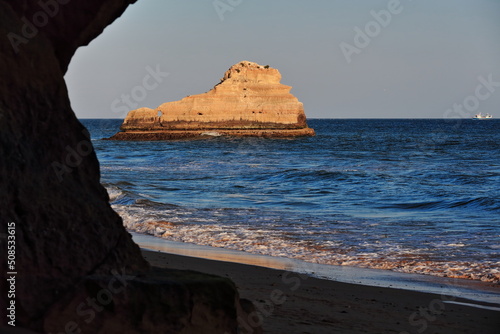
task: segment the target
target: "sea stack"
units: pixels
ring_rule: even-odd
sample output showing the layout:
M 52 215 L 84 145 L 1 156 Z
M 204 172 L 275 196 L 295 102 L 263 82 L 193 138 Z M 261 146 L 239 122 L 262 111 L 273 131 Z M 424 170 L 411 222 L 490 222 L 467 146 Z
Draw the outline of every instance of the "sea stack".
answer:
M 316 132 L 307 126 L 303 105 L 290 91 L 292 87 L 280 83 L 281 75 L 277 69 L 247 61 L 242 61 L 232 66 L 215 87 L 206 93 L 185 97 L 179 101 L 164 103 L 156 109 L 142 108 L 129 112 L 121 127 L 121 131 L 109 139 L 116 140 L 161 140 L 191 138 L 199 138 L 213 136 L 225 136 L 286 137 L 313 136 Z

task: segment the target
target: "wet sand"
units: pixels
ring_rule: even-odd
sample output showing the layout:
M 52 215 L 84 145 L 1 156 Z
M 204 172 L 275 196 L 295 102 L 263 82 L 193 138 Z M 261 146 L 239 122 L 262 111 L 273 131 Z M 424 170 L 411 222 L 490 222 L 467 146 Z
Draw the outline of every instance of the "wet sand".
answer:
M 234 281 L 238 288 L 241 298 L 251 300 L 259 311 L 250 322 L 257 324 L 261 322 L 265 333 L 288 334 L 379 333 L 487 333 L 496 334 L 500 332 L 500 310 L 497 305 L 471 302 L 485 307 L 469 307 L 470 300 L 451 296 L 388 288 L 345 283 L 315 278 L 293 272 L 250 265 L 169 254 L 160 252 L 143 250 L 144 256 L 153 266 L 198 271 L 228 277 Z

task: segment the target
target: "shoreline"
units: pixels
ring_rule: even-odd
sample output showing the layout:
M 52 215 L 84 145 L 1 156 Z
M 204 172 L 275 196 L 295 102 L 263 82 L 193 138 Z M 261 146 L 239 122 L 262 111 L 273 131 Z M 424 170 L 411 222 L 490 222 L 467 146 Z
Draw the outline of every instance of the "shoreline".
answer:
M 170 254 L 142 249 L 143 256 L 153 266 L 181 270 L 197 271 L 229 278 L 235 283 L 241 298 L 252 301 L 257 311 L 251 314 L 250 321 L 244 324 L 242 333 L 252 333 L 250 325 L 262 326 L 264 333 L 317 334 L 343 333 L 347 334 L 364 333 L 395 333 L 399 334 L 418 333 L 439 333 L 443 334 L 466 333 L 495 334 L 500 326 L 500 311 L 469 306 L 470 301 L 450 296 L 391 288 L 377 287 L 326 280 L 277 269 L 272 269 L 259 266 Z
M 168 254 L 208 260 L 260 267 L 273 270 L 282 270 L 329 281 L 375 287 L 399 289 L 424 293 L 444 294 L 463 299 L 478 307 L 485 306 L 491 306 L 500 312 L 500 286 L 475 280 L 446 278 L 430 275 L 402 273 L 389 270 L 317 264 L 294 259 L 275 257 L 259 254 L 254 254 L 241 251 L 172 241 L 167 240 L 149 235 L 140 234 L 135 232 L 130 232 L 134 241 L 144 250 L 156 251 Z

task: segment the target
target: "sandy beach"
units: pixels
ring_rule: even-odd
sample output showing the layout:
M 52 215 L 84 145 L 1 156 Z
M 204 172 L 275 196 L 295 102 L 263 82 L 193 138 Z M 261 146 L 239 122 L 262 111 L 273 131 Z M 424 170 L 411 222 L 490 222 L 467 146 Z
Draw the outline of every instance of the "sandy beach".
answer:
M 497 333 L 500 328 L 500 311 L 457 304 L 471 302 L 455 297 L 395 289 L 375 287 L 344 283 L 314 278 L 290 272 L 249 265 L 168 254 L 160 252 L 143 250 L 143 255 L 153 266 L 187 270 L 193 270 L 228 277 L 234 281 L 242 298 L 252 301 L 260 312 L 253 318 L 254 323 L 261 323 L 265 333 L 290 334 L 374 333 Z

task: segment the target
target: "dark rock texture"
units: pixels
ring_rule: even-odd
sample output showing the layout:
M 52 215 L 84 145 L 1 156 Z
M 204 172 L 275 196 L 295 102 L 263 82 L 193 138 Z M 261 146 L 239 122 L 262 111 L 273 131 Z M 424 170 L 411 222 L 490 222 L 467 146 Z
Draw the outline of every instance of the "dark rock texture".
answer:
M 107 312 L 100 312 L 93 323 L 95 333 L 99 323 L 106 324 L 107 333 L 126 333 L 110 329 L 123 320 L 119 310 L 124 310 L 131 332 L 177 332 L 174 327 L 168 327 L 170 322 L 185 328 L 194 328 L 195 324 L 181 317 L 188 315 L 208 328 L 207 333 L 211 333 L 210 325 L 222 326 L 230 332 L 235 332 L 236 291 L 231 282 L 207 278 L 206 285 L 201 275 L 195 280 L 202 289 L 192 292 L 193 283 L 178 282 L 170 275 L 165 280 L 148 272 L 149 266 L 123 226 L 121 218 L 111 209 L 107 193 L 100 183 L 99 165 L 86 131 L 72 111 L 63 76 L 74 53 L 79 46 L 87 44 L 120 15 L 134 0 L 0 0 L 0 269 L 2 273 L 0 307 L 1 325 L 5 325 L 9 319 L 4 314 L 8 302 L 5 272 L 17 271 L 15 287 L 16 326 L 41 331 L 45 328 L 54 332 L 66 332 L 68 323 L 61 306 L 93 289 L 99 289 L 101 282 L 110 282 L 117 272 L 131 276 L 126 292 L 115 301 L 105 304 Z M 9 268 L 7 258 L 7 227 L 15 224 L 15 267 Z M 140 318 L 141 313 L 152 319 L 144 329 Z M 132 302 L 136 297 L 141 301 L 136 307 Z M 219 318 L 210 318 L 217 313 Z M 209 300 L 200 304 L 198 300 Z M 144 285 L 146 293 L 141 293 Z
M 71 332 L 94 333 L 128 333 L 180 333 L 187 334 L 210 333 L 219 334 L 236 332 L 236 304 L 237 296 L 236 289 L 228 279 L 194 272 L 156 269 L 146 275 L 132 276 L 123 276 L 118 271 L 115 277 L 99 276 L 86 277 L 71 293 L 57 303 L 46 316 L 44 330 L 48 333 L 64 332 L 66 325 L 75 329 Z

